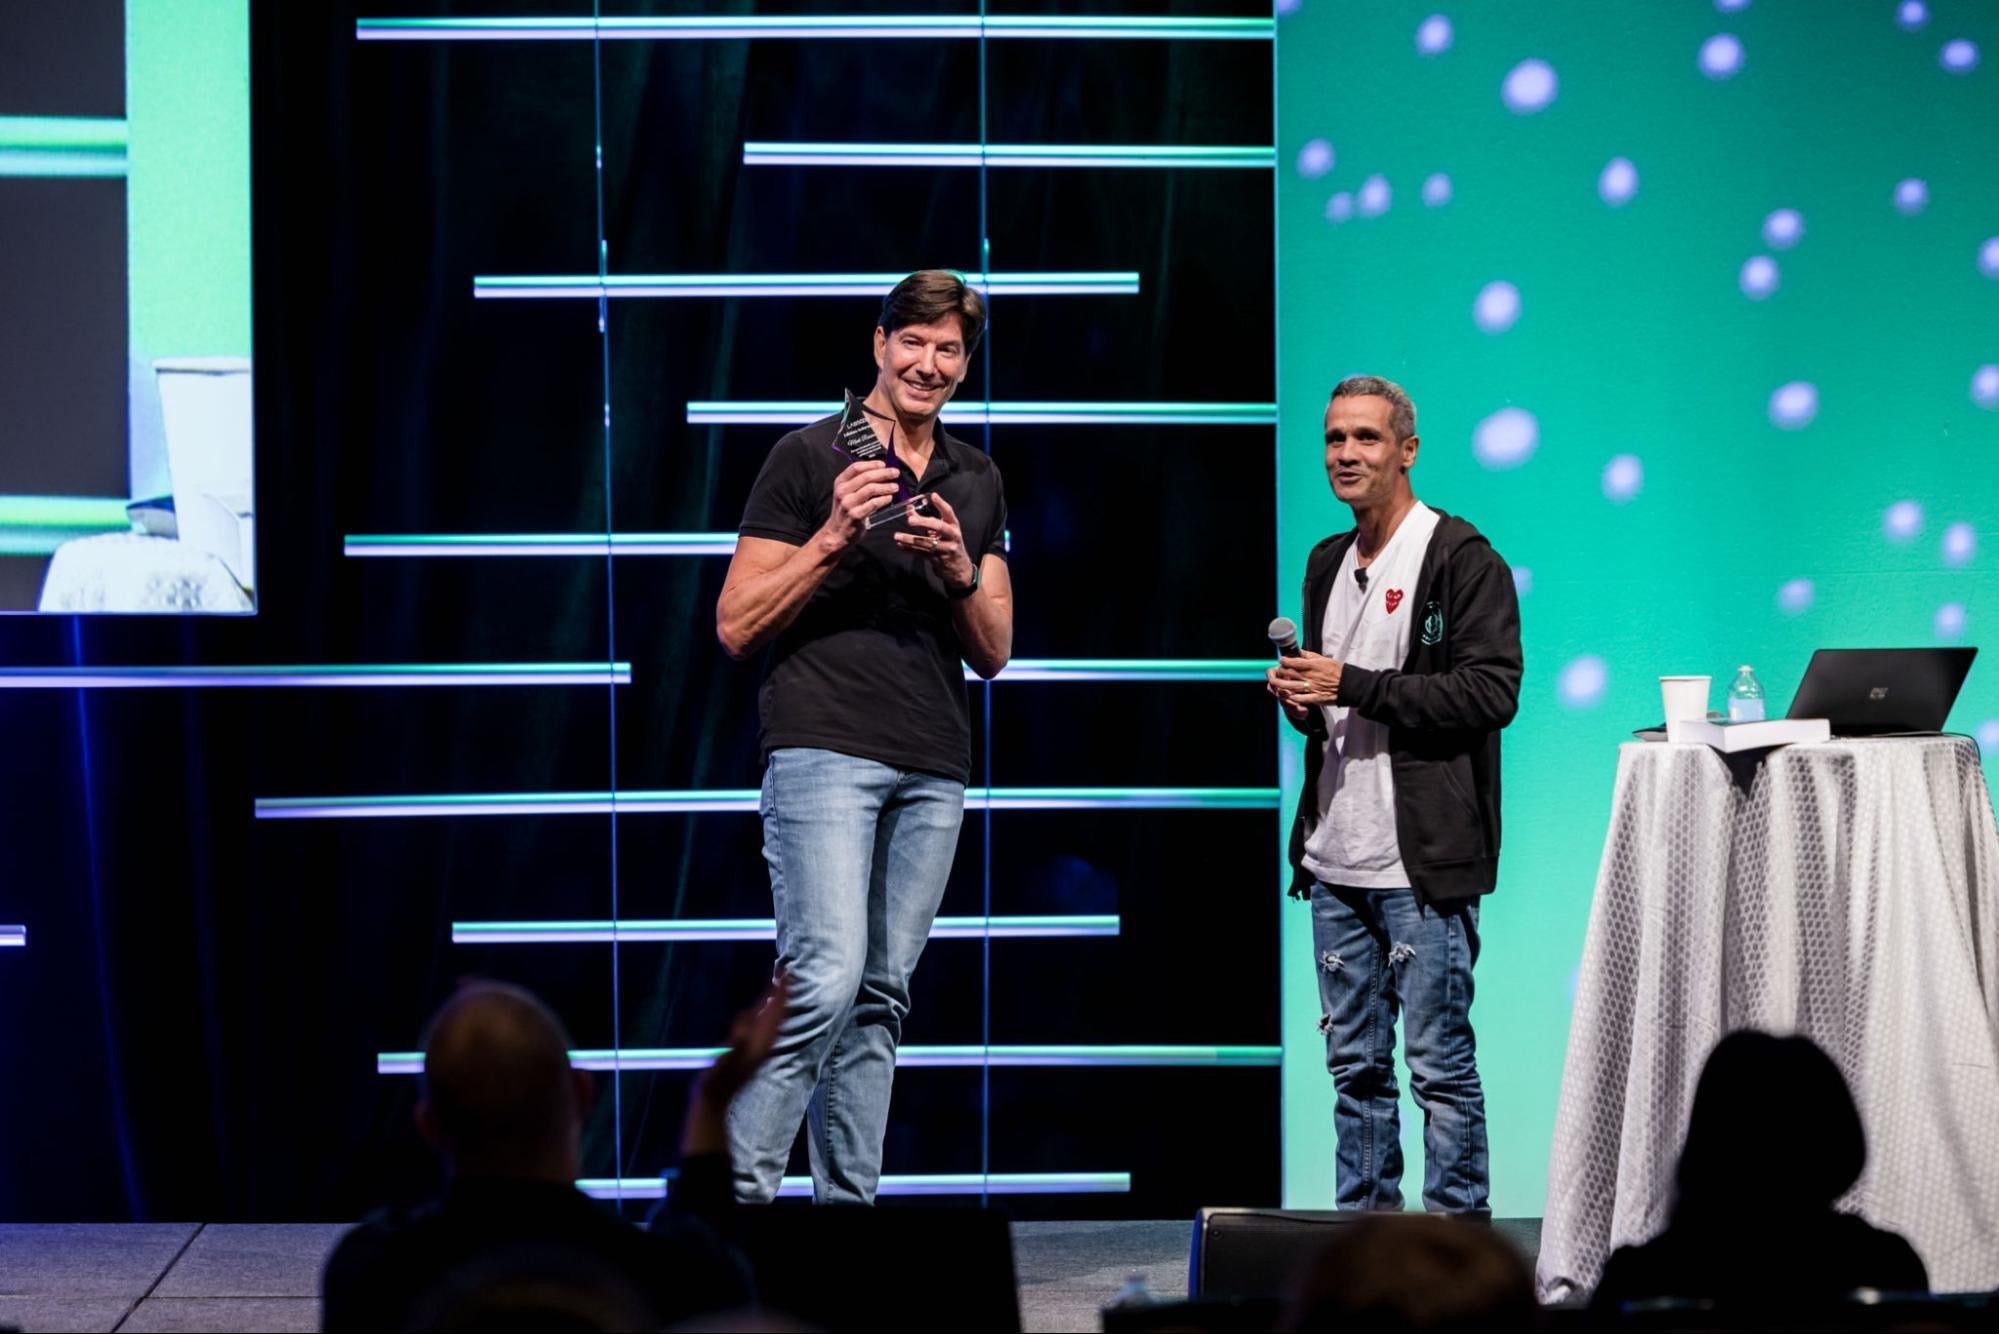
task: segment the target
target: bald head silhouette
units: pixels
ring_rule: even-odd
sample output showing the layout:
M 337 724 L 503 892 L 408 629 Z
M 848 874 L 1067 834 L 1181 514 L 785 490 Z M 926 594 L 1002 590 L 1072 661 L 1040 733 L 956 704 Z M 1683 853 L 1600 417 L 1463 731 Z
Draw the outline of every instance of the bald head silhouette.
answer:
M 416 1110 L 417 1126 L 456 1176 L 507 1177 L 572 1182 L 579 1173 L 581 1126 L 593 1093 L 589 1075 L 570 1066 L 568 1036 L 556 1016 L 534 996 L 519 987 L 484 981 L 463 985 L 432 1018 L 426 1037 L 422 1097 Z
M 1354 1216 L 1333 1229 L 1331 1242 L 1294 1277 L 1289 1307 L 1277 1328 L 1294 1331 L 1460 1331 L 1534 1328 L 1537 1313 L 1531 1269 L 1512 1245 L 1488 1226 L 1440 1214 L 1382 1213 Z

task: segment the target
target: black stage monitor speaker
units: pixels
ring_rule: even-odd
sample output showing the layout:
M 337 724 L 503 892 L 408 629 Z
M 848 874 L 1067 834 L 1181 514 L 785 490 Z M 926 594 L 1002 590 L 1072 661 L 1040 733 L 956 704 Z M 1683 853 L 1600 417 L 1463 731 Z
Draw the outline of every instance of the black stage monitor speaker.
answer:
M 1021 1330 L 1009 1220 L 1000 1211 L 972 1208 L 797 1207 L 782 1205 L 737 1210 L 730 1233 L 749 1261 L 761 1304 L 826 1330 Z
M 1102 1334 L 1183 1334 L 1194 1330 L 1202 1334 L 1266 1334 L 1275 1327 L 1283 1312 L 1283 1304 L 1276 1300 L 1217 1300 L 1156 1302 L 1148 1305 L 1105 1308 L 1101 1313 Z
M 1295 1271 L 1333 1239 L 1335 1229 L 1368 1215 L 1353 1212 L 1235 1208 L 1202 1208 L 1196 1216 L 1190 1258 L 1189 1291 L 1192 1298 L 1218 1300 L 1281 1300 Z

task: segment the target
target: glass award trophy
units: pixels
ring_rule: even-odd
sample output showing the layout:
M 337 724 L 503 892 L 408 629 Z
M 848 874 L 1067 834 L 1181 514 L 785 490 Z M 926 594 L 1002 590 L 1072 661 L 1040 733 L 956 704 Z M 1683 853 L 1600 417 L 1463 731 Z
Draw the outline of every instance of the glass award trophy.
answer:
M 843 410 L 833 443 L 836 451 L 856 462 L 882 462 L 901 471 L 893 449 L 894 422 L 889 421 L 887 442 L 878 436 L 861 401 L 846 390 Z M 930 509 L 928 494 L 911 495 L 899 474 L 892 503 L 872 512 L 864 522 L 864 530 L 869 531 L 905 520 L 911 513 L 928 513 Z

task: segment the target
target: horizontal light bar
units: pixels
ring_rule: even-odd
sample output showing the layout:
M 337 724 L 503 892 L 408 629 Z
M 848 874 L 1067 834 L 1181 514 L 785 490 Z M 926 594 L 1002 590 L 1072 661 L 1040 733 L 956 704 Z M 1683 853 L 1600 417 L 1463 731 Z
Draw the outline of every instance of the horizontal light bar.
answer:
M 1275 35 L 1273 18 L 1131 16 L 1113 17 L 962 14 L 958 15 L 810 16 L 730 16 L 563 18 L 361 18 L 356 23 L 356 39 L 382 41 L 486 40 L 490 41 L 581 40 L 881 39 L 1122 39 L 1269 40 Z
M 608 1050 L 573 1050 L 568 1053 L 571 1065 L 579 1069 L 602 1071 L 617 1069 L 630 1072 L 647 1071 L 657 1072 L 707 1069 L 727 1049 L 722 1047 L 655 1049 L 626 1049 L 620 1061 Z M 424 1052 L 383 1052 L 377 1056 L 377 1073 L 384 1075 L 417 1075 L 424 1071 Z
M 199 687 L 358 687 L 630 684 L 631 663 L 557 663 L 307 665 L 303 666 L 256 665 L 226 666 L 0 668 L 0 689 Z
M 474 297 L 491 299 L 791 297 L 881 297 L 908 275 L 899 273 L 795 274 L 682 274 L 614 275 L 600 281 L 595 275 L 474 276 Z M 963 274 L 966 283 L 991 295 L 1127 295 L 1139 292 L 1139 274 L 1134 271 L 1114 272 Z
M 262 798 L 255 799 L 256 819 L 398 818 L 464 816 L 755 812 L 759 805 L 758 789 L 680 790 L 633 790 L 615 793 L 601 791 Z M 1277 809 L 1279 796 L 1277 788 L 1107 787 L 967 788 L 966 806 L 995 810 L 1043 810 Z
M 27 943 L 27 934 L 25 925 L 0 925 L 0 947 L 25 947 Z
M 1012 659 L 994 682 L 1111 682 L 1156 681 L 1165 682 L 1262 680 L 1272 660 L 1260 659 L 1117 660 L 1113 659 Z M 982 679 L 968 668 L 965 673 L 968 680 Z
M 255 799 L 256 819 L 393 818 L 460 816 L 538 815 L 678 812 L 683 813 L 745 812 L 757 810 L 759 794 L 756 788 L 667 792 L 634 791 L 617 794 L 602 791 L 270 798 Z
M 123 119 L 100 118 L 0 116 L 0 177 L 63 178 L 124 177 L 127 173 L 127 124 Z
M 1039 1173 L 1005 1174 L 968 1174 L 884 1175 L 876 1186 L 878 1195 L 1076 1194 L 1099 1193 L 1130 1193 L 1130 1173 Z M 670 1183 L 664 1178 L 584 1179 L 577 1181 L 579 1191 L 598 1199 L 665 1199 Z M 796 1198 L 812 1196 L 812 1180 L 806 1176 L 784 1177 L 778 1193 L 780 1197 Z
M 732 555 L 737 535 L 731 532 L 686 533 L 542 534 L 434 534 L 346 535 L 343 553 L 349 557 L 453 557 L 640 556 Z
M 574 920 L 453 922 L 452 941 L 461 944 L 764 941 L 776 938 L 774 919 L 630 919 L 626 920 Z M 1119 935 L 1121 922 L 1117 915 L 937 917 L 928 936 L 931 940 L 950 939 L 1095 937 Z
M 907 1045 L 897 1049 L 897 1068 L 1033 1068 L 1066 1067 L 1230 1068 L 1275 1067 L 1282 1063 L 1280 1046 L 1076 1045 L 985 1046 L 977 1045 L 937 1046 Z M 658 1072 L 706 1069 L 727 1049 L 722 1047 L 685 1048 L 577 1049 L 568 1054 L 573 1067 L 593 1071 Z M 387 1075 L 414 1075 L 423 1072 L 423 1052 L 391 1052 L 378 1054 L 377 1073 Z
M 753 141 L 745 143 L 742 160 L 746 166 L 835 166 L 1051 168 L 1111 167 L 1118 168 L 1273 168 L 1276 150 L 1268 146 L 1197 146 L 886 143 L 840 143 Z
M 0 555 L 48 555 L 66 541 L 101 533 L 130 531 L 132 527 L 125 498 L 0 495 Z
M 915 1067 L 1165 1067 L 1188 1068 L 1227 1067 L 1277 1067 L 1281 1062 L 1281 1046 L 1089 1045 L 1036 1045 L 988 1046 L 948 1046 L 909 1047 L 910 1060 L 897 1062 Z
M 524 558 L 670 556 L 729 556 L 736 550 L 737 534 L 728 532 L 672 534 L 616 534 L 611 539 L 579 534 L 440 534 L 347 535 L 343 552 L 351 558 Z M 1062 659 L 1013 659 L 999 679 L 1012 681 L 1229 680 L 1261 679 L 1268 664 L 1265 660 L 1213 659 L 1166 660 Z M 966 680 L 981 680 L 967 667 Z
M 940 414 L 947 425 L 1085 424 L 1090 425 L 1276 425 L 1276 409 L 1274 403 L 1100 402 L 1009 401 L 1005 402 L 953 401 Z M 689 425 L 798 425 L 812 422 L 838 412 L 840 404 L 829 401 L 690 401 L 685 419 Z

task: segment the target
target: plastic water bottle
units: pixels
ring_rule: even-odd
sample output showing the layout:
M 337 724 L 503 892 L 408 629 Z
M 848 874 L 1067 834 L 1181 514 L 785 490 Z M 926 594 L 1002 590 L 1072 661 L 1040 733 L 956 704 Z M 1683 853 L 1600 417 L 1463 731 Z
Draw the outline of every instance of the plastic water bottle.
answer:
M 1739 667 L 1737 675 L 1728 692 L 1728 717 L 1731 722 L 1762 721 L 1766 716 L 1764 691 L 1750 666 L 1746 664 Z

